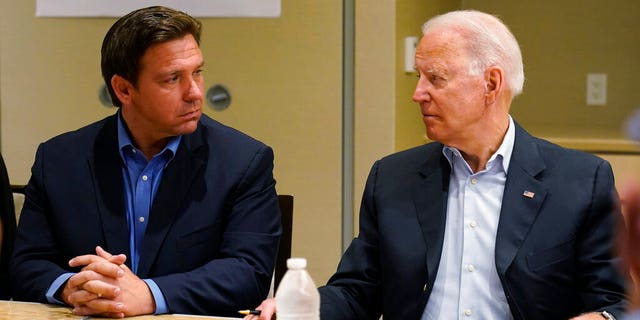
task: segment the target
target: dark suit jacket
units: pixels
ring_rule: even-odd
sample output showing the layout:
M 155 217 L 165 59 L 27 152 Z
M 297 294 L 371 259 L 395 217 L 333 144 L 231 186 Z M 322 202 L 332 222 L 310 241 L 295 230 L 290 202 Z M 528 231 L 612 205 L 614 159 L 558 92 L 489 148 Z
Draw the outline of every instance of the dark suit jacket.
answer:
M 16 222 L 12 191 L 11 190 L 7 170 L 2 156 L 0 154 L 0 220 L 2 223 L 2 244 L 0 247 L 0 299 L 2 300 L 10 298 L 9 289 L 9 274 L 8 269 L 9 261 L 13 249 L 16 227 Z
M 266 145 L 203 115 L 196 131 L 183 137 L 174 158 L 166 168 L 150 212 L 148 224 L 140 253 L 138 277 L 153 279 L 164 293 L 170 312 L 177 313 L 236 315 L 237 310 L 256 306 L 265 298 L 269 290 L 279 237 L 281 233 L 280 216 L 272 171 L 273 167 L 273 152 Z M 11 264 L 12 287 L 15 299 L 44 302 L 46 290 L 59 275 L 73 270 L 66 265 L 71 257 L 94 253 L 98 244 L 113 254 L 122 253 L 129 255 L 129 238 L 125 210 L 121 159 L 118 153 L 116 115 L 81 129 L 55 137 L 39 146 L 26 192 L 26 199 L 19 226 L 14 255 Z
M 616 219 L 614 182 L 610 165 L 602 159 L 581 152 L 569 150 L 532 137 L 516 124 L 515 143 L 508 171 L 496 239 L 495 262 L 514 319 L 565 319 L 583 312 L 605 309 L 615 315 L 620 315 L 624 306 L 624 288 L 612 255 L 612 234 Z M 323 319 L 378 319 L 382 312 L 385 320 L 402 319 L 420 319 L 434 284 L 442 250 L 447 202 L 450 167 L 442 152 L 443 144 L 431 143 L 383 158 L 374 164 L 365 188 L 360 215 L 360 231 L 342 258 L 336 274 L 321 289 L 321 315 Z M 533 199 L 522 195 L 524 191 L 535 192 Z

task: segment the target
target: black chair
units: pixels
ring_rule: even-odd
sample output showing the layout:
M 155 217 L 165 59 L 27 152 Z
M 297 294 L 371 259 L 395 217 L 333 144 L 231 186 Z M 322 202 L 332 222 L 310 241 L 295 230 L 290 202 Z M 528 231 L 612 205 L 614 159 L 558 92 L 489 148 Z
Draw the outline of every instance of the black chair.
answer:
M 11 190 L 13 194 L 13 202 L 14 206 L 16 223 L 18 224 L 22 209 L 25 201 L 25 192 L 26 186 L 24 185 L 15 185 L 11 184 Z
M 278 195 L 278 199 L 281 213 L 281 221 L 283 230 L 279 245 L 278 253 L 276 258 L 276 262 L 274 276 L 274 293 L 278 286 L 287 269 L 286 260 L 291 257 L 292 230 L 293 214 L 293 195 Z
M 5 300 L 10 298 L 8 279 L 9 279 L 8 268 L 9 260 L 12 254 L 16 231 L 16 226 L 17 228 L 12 192 L 5 163 L 1 155 L 0 156 L 0 221 L 2 226 L 2 230 L 0 240 L 0 299 Z

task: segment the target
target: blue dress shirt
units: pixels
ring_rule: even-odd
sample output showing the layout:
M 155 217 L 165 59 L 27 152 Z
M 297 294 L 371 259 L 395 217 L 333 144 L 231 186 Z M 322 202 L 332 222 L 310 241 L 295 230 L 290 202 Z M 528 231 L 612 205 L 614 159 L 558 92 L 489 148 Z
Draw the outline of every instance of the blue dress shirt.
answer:
M 134 146 L 122 120 L 121 113 L 118 117 L 118 133 L 119 151 L 124 163 L 122 170 L 125 195 L 125 205 L 129 231 L 130 255 L 132 270 L 136 274 L 139 262 L 140 250 L 149 218 L 149 213 L 163 174 L 164 169 L 174 157 L 181 140 L 180 136 L 172 138 L 164 149 L 147 161 L 143 153 Z M 149 287 L 153 295 L 156 306 L 155 314 L 167 313 L 168 309 L 163 294 L 155 282 L 149 279 L 143 279 Z

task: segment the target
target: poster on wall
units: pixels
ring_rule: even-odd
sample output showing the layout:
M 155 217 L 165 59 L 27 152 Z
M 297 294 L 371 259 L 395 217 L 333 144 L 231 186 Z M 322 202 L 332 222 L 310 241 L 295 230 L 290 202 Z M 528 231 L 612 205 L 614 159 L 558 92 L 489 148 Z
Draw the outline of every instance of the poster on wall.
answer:
M 36 17 L 119 17 L 129 12 L 139 8 L 155 5 L 162 5 L 183 11 L 195 17 L 253 17 L 276 18 L 281 15 L 281 0 L 36 0 Z

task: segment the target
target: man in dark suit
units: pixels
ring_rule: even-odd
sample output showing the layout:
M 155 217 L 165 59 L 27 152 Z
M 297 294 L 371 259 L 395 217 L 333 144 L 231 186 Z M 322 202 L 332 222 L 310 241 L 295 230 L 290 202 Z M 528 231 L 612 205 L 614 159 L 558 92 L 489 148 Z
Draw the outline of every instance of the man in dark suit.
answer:
M 513 97 L 522 91 L 524 76 L 521 54 L 514 36 L 498 18 L 476 11 L 456 11 L 433 18 L 423 26 L 423 36 L 418 45 L 415 58 L 419 78 L 413 98 L 419 105 L 428 136 L 435 142 L 385 157 L 374 164 L 367 181 L 361 207 L 359 233 L 344 254 L 336 272 L 325 287 L 321 287 L 321 318 L 326 319 L 404 319 L 567 319 L 607 319 L 621 314 L 625 304 L 624 289 L 612 252 L 613 225 L 616 218 L 614 182 L 611 167 L 606 161 L 585 153 L 569 150 L 531 136 L 511 119 L 509 110 Z M 268 319 L 274 311 L 274 302 L 268 299 L 260 306 L 262 319 Z
M 39 146 L 28 187 L 11 266 L 12 291 L 16 300 L 71 304 L 75 314 L 118 317 L 157 313 L 179 313 L 231 315 L 264 299 L 269 291 L 281 226 L 273 175 L 273 152 L 269 147 L 202 114 L 203 100 L 203 58 L 199 46 L 201 23 L 186 14 L 165 7 L 150 7 L 135 11 L 119 19 L 106 34 L 102 48 L 102 72 L 114 104 L 120 107 L 116 114 L 81 129 L 58 136 Z

